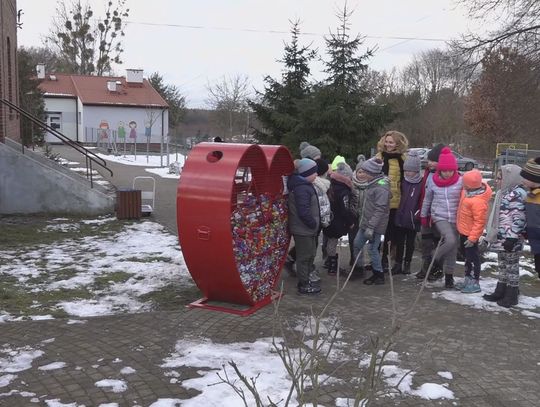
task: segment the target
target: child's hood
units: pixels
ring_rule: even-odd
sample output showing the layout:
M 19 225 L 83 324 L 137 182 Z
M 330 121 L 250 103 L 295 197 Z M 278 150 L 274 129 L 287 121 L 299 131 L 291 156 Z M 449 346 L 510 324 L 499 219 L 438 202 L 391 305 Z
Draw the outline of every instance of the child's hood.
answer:
M 516 186 L 522 184 L 522 178 L 520 174 L 522 168 L 514 164 L 508 164 L 501 167 L 502 180 L 501 183 L 501 191 L 505 192 L 511 190 Z

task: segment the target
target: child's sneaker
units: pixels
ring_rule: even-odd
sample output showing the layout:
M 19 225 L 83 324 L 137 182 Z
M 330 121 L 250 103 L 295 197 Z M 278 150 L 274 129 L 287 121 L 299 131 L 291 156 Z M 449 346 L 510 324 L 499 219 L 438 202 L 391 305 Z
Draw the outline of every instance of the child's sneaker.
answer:
M 472 280 L 473 280 L 472 276 L 470 276 L 466 275 L 463 280 L 464 281 L 456 282 L 454 286 L 455 288 L 456 289 L 460 291 L 464 289 L 467 285 L 469 285 Z
M 481 292 L 479 281 L 474 279 L 471 279 L 466 286 L 461 289 L 461 292 L 466 294 L 473 293 Z

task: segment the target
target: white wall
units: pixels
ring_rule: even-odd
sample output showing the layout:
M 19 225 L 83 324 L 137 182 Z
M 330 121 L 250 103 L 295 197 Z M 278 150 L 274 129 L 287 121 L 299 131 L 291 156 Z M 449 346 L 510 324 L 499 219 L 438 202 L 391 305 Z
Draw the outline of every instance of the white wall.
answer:
M 61 127 L 60 132 L 70 139 L 76 141 L 77 139 L 76 103 L 77 104 L 76 99 L 64 98 L 53 98 L 45 96 L 44 100 L 45 102 L 45 110 L 48 112 L 59 112 L 62 114 Z M 60 143 L 59 139 L 49 133 L 46 133 L 45 138 L 45 142 Z
M 84 130 L 81 134 L 81 140 L 85 142 L 95 142 L 98 135 L 94 133 L 90 134 L 88 129 L 99 129 L 101 122 L 106 122 L 111 130 L 117 131 L 122 123 L 125 131 L 125 137 L 127 142 L 133 142 L 130 136 L 131 128 L 129 124 L 133 121 L 137 124 L 135 129 L 137 143 L 146 143 L 147 141 L 145 134 L 145 125 L 151 116 L 155 120 L 151 128 L 151 143 L 159 143 L 163 133 L 164 142 L 169 131 L 168 118 L 168 110 L 163 111 L 163 123 L 162 120 L 162 109 L 149 109 L 134 107 L 116 106 L 84 106 L 82 124 Z

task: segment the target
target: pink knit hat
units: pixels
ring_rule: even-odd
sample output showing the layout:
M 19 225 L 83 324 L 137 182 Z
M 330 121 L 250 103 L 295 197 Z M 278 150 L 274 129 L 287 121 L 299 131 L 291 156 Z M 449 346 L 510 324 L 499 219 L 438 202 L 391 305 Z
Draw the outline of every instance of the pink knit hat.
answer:
M 444 147 L 442 150 L 436 167 L 437 171 L 450 171 L 454 170 L 454 171 L 458 170 L 457 160 L 449 147 Z

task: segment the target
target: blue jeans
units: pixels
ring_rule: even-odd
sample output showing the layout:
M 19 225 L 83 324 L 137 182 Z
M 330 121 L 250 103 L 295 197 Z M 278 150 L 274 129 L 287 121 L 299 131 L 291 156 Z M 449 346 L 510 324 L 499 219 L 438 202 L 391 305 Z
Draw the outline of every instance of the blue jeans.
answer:
M 372 239 L 369 243 L 369 254 L 371 259 L 373 271 L 376 272 L 382 272 L 381 256 L 379 252 L 379 247 L 381 240 L 381 234 L 374 233 Z M 364 246 L 368 242 L 366 238 L 363 233 L 363 229 L 359 229 L 354 240 L 354 255 L 355 259 Z M 357 266 L 363 266 L 361 257 L 359 259 Z

